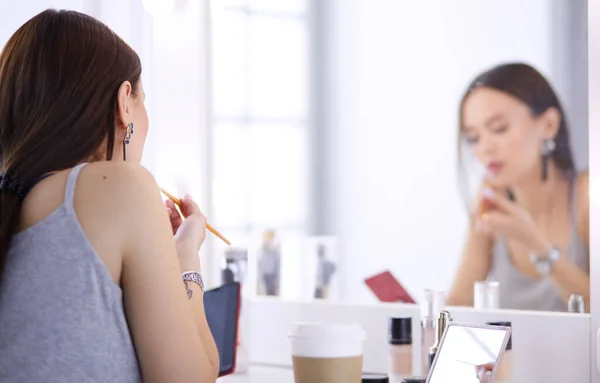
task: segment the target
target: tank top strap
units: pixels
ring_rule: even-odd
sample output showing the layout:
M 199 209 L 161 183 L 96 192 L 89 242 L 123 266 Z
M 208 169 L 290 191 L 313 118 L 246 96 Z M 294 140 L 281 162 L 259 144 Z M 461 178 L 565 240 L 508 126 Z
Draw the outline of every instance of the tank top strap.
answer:
M 72 211 L 74 204 L 73 206 L 75 192 L 75 188 L 78 177 L 81 170 L 88 163 L 81 163 L 72 168 L 68 176 L 66 184 L 64 202 L 65 206 Z

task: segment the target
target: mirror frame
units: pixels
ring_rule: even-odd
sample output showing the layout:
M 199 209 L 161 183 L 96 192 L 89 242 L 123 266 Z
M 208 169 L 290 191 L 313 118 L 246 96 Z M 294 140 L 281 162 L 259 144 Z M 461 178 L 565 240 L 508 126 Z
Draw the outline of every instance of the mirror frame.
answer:
M 590 173 L 590 286 L 591 340 L 590 365 L 592 370 L 590 374 L 592 382 L 600 381 L 600 365 L 598 361 L 599 354 L 598 345 L 598 330 L 600 330 L 600 263 L 596 259 L 600 252 L 600 236 L 594 234 L 599 232 L 600 228 L 600 1 L 588 1 L 588 57 L 589 79 L 588 89 L 589 115 L 589 147 L 590 159 L 589 163 Z

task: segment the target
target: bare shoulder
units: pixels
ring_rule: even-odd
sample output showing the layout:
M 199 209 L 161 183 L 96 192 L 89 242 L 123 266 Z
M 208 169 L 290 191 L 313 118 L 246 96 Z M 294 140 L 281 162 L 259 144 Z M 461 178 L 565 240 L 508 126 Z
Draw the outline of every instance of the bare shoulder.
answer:
M 115 219 L 115 213 L 129 211 L 140 203 L 139 197 L 159 195 L 159 190 L 151 174 L 146 169 L 139 165 L 122 162 L 106 162 L 91 163 L 83 168 L 77 180 L 74 203 L 79 219 L 81 214 L 88 212 L 93 213 L 96 219 L 101 219 L 106 215 Z M 55 173 L 52 177 L 43 180 L 30 191 L 23 205 L 19 230 L 23 230 L 41 221 L 64 202 L 66 182 L 72 169 L 67 169 Z
M 575 180 L 575 187 L 578 192 L 585 192 L 586 195 L 590 194 L 589 193 L 589 170 L 585 170 L 580 172 L 576 175 Z
M 145 229 L 144 225 L 152 222 L 164 215 L 166 216 L 159 188 L 152 174 L 146 169 L 140 165 L 121 162 L 97 162 L 89 164 L 82 169 L 77 182 L 74 204 L 78 217 L 87 235 L 92 238 L 98 237 L 98 241 L 109 236 L 114 239 L 115 245 L 119 243 L 124 246 L 139 231 Z
M 574 191 L 574 195 L 576 202 L 578 212 L 585 212 L 586 215 L 589 215 L 589 171 L 585 170 L 577 174 L 575 178 Z
M 123 193 L 136 191 L 140 192 L 148 188 L 158 189 L 153 176 L 147 169 L 138 164 L 123 162 L 104 161 L 87 164 L 82 170 L 78 184 L 90 186 L 101 189 L 106 192 L 113 193 Z
M 577 223 L 577 228 L 582 237 L 589 243 L 589 200 L 589 171 L 585 170 L 577 174 L 574 184 L 575 212 Z
M 103 206 L 111 210 L 122 208 L 128 211 L 151 199 L 160 199 L 160 192 L 155 180 L 151 173 L 141 165 L 122 162 L 107 161 L 92 163 L 83 168 L 77 183 L 77 198 L 81 201 Z

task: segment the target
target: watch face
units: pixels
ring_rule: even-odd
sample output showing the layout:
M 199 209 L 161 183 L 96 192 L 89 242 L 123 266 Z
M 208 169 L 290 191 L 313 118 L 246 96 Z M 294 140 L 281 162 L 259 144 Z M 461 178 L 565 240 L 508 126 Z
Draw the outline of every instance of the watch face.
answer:
M 547 259 L 540 258 L 540 257 L 534 254 L 530 255 L 530 259 L 533 265 L 537 272 L 543 276 L 546 276 L 550 274 L 551 270 L 551 262 Z
M 561 254 L 559 249 L 553 246 L 552 246 L 549 253 L 548 258 L 551 264 L 557 261 Z

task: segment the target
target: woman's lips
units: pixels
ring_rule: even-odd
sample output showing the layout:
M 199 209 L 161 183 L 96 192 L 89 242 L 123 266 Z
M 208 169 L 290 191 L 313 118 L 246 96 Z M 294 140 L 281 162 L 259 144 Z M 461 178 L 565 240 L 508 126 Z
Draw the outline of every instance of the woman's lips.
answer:
M 488 172 L 495 175 L 499 173 L 502 169 L 503 168 L 503 164 L 498 162 L 492 162 L 488 164 L 487 167 Z

